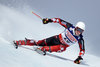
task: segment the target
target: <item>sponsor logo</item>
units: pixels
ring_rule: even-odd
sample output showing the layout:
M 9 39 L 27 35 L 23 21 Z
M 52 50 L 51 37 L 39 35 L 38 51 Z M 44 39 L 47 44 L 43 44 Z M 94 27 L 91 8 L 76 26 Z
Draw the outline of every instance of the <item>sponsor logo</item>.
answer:
M 65 35 L 69 38 L 71 42 L 77 42 L 76 38 L 67 30 Z

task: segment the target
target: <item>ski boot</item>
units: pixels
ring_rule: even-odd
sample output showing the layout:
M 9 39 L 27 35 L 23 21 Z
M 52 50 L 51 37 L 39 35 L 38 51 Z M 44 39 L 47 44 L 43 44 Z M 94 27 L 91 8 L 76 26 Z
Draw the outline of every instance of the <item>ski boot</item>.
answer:
M 40 54 L 45 56 L 46 55 L 46 51 L 41 49 L 42 48 L 36 48 L 35 51 Z
M 18 46 L 17 44 L 16 41 L 13 41 L 14 45 L 14 46 L 17 50 Z
M 25 38 L 25 40 L 13 41 L 14 45 L 17 50 L 18 46 L 25 45 L 32 46 L 36 45 L 36 41 L 34 40 Z

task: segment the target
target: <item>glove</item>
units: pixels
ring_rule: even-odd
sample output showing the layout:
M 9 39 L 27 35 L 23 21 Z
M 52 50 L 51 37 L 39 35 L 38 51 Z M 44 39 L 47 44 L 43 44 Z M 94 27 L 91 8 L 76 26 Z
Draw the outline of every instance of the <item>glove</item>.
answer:
M 48 24 L 46 23 L 54 22 L 50 19 L 46 18 L 42 20 L 43 22 L 43 24 Z
M 43 22 L 43 24 L 45 24 L 49 23 L 49 19 L 47 18 L 46 18 L 42 20 Z
M 80 60 L 84 60 L 83 59 L 81 56 L 77 56 L 79 57 L 74 61 L 74 63 L 79 64 L 80 64 Z

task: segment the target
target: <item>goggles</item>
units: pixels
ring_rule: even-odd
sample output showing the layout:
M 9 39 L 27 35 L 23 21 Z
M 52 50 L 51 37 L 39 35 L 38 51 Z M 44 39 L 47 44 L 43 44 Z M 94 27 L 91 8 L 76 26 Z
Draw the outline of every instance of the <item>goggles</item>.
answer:
M 77 27 L 76 30 L 80 32 L 81 33 L 85 30 L 83 30 Z

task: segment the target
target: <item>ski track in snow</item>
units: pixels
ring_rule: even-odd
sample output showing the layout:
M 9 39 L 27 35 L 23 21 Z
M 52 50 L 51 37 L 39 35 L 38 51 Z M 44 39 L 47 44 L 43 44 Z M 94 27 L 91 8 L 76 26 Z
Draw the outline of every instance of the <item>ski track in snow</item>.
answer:
M 58 28 L 57 26 L 55 30 L 55 27 L 51 25 L 53 25 L 54 24 L 43 25 L 40 19 L 38 19 L 33 15 L 26 15 L 23 13 L 19 13 L 21 12 L 14 10 L 16 9 L 11 8 L 1 5 L 0 6 L 0 67 L 56 67 L 54 66 L 61 67 L 99 67 L 100 63 L 100 58 L 92 55 L 86 54 L 85 53 L 84 59 L 82 63 L 83 64 L 77 65 L 79 64 L 74 64 L 73 61 L 74 60 L 77 58 L 78 54 L 78 50 L 75 50 L 78 48 L 77 44 L 68 48 L 65 52 L 61 53 L 47 53 L 46 57 L 39 54 L 34 51 L 33 51 L 19 47 L 18 49 L 15 49 L 13 45 L 12 46 L 12 41 L 15 40 L 24 39 L 25 37 L 35 39 L 37 40 L 47 38 L 49 35 L 49 37 L 57 34 L 62 32 L 63 30 L 63 28 L 58 26 Z M 26 46 L 27 47 L 32 49 L 34 47 Z M 56 30 L 56 32 L 54 31 Z

